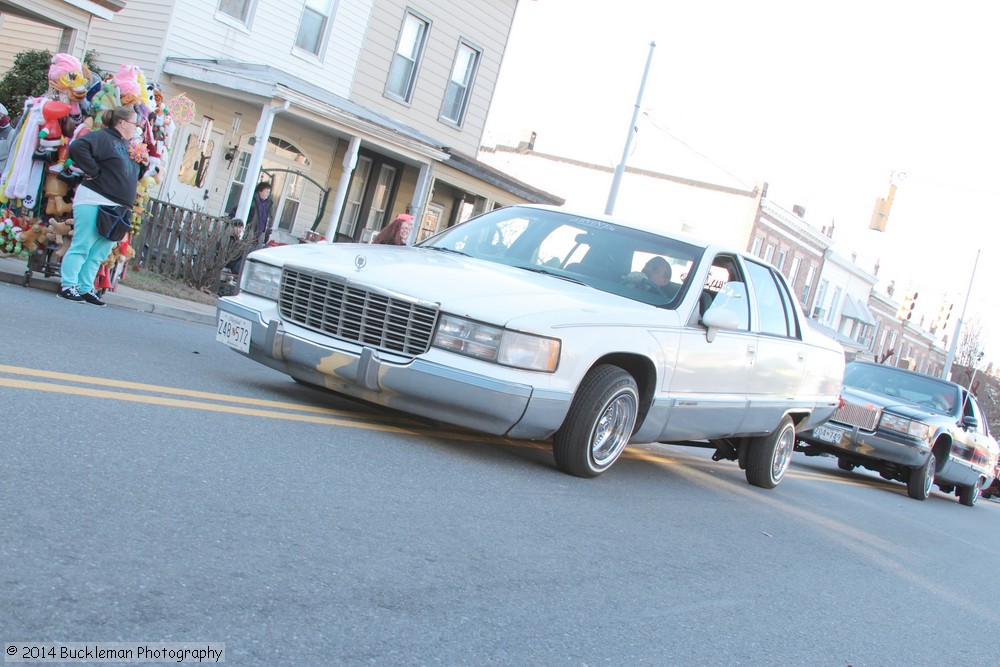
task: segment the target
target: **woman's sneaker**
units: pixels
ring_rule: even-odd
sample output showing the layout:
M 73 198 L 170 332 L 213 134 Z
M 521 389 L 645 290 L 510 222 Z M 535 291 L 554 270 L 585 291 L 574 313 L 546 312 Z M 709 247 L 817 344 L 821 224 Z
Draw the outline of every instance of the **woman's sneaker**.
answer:
M 71 302 L 81 303 L 85 301 L 84 297 L 80 295 L 76 287 L 63 287 L 57 293 L 58 297 Z
M 96 293 L 90 292 L 86 292 L 79 295 L 83 301 L 96 306 L 102 307 L 106 306 L 106 302 L 105 302 L 99 298 Z

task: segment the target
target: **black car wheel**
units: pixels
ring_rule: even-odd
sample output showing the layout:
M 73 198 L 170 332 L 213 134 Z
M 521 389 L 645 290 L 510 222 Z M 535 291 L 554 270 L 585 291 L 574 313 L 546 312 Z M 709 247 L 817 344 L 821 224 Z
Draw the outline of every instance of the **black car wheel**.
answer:
M 748 446 L 747 456 L 746 479 L 752 485 L 768 489 L 776 487 L 783 477 L 790 464 L 796 438 L 794 424 L 789 416 L 783 417 L 775 431 L 766 436 L 752 438 Z
M 959 498 L 961 504 L 970 507 L 974 506 L 978 500 L 981 494 L 981 480 L 977 480 L 975 484 L 970 486 L 962 486 L 958 488 Z
M 637 420 L 639 400 L 638 387 L 633 377 L 623 369 L 612 365 L 600 365 L 591 370 L 583 380 L 572 402 L 568 415 L 553 439 L 553 451 L 556 464 L 563 472 L 580 477 L 594 477 L 602 473 L 614 463 L 628 444 Z
M 928 497 L 933 484 L 936 461 L 935 454 L 931 453 L 928 458 L 922 466 L 910 470 L 907 482 L 907 489 L 909 497 L 914 499 L 923 501 Z
M 848 472 L 852 471 L 856 468 L 855 464 L 851 463 L 843 458 L 838 458 L 838 466 L 841 470 L 848 471 Z

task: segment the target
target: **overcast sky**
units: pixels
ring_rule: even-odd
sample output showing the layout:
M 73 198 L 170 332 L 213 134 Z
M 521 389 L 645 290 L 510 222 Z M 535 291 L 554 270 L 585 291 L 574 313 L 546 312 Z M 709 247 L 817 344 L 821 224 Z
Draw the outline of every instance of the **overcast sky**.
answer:
M 790 211 L 794 203 L 806 207 L 806 220 L 819 228 L 834 221 L 839 252 L 856 252 L 864 269 L 881 262 L 880 278 L 920 290 L 924 308 L 934 311 L 945 292 L 961 311 L 978 249 L 982 250 L 967 319 L 979 316 L 990 330 L 987 357 L 1000 355 L 996 257 L 1000 220 L 1000 41 L 996 35 L 1000 11 L 983 2 L 918 3 L 889 0 L 845 1 L 834 3 L 791 1 L 520 0 L 483 143 L 514 143 L 537 131 L 536 150 L 612 165 L 619 163 L 651 41 L 656 42 L 629 165 L 739 187 L 769 182 L 768 199 Z M 886 196 L 893 171 L 907 174 L 896 195 L 886 233 L 867 230 L 876 198 Z

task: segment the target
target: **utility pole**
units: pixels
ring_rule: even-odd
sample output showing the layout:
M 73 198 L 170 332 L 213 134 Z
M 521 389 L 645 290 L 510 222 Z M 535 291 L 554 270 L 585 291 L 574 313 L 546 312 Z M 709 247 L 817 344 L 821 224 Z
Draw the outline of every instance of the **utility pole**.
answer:
M 642 98 L 656 42 L 651 41 L 648 55 L 637 98 L 634 111 L 628 131 L 621 160 L 615 171 L 605 211 L 608 216 L 613 213 L 618 191 L 625 168 L 632 138 L 636 125 Z
M 953 337 L 945 362 L 941 378 L 947 380 L 950 378 L 951 370 L 959 341 L 961 329 L 965 316 L 981 250 L 980 248 L 977 253 L 970 279 L 969 288 L 967 289 L 966 296 L 961 315 L 958 319 L 953 333 Z

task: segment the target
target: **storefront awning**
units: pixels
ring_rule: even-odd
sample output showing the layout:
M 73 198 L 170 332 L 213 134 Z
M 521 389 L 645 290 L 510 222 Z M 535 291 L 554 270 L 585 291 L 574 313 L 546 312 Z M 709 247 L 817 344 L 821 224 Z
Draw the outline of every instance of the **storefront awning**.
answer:
M 865 302 L 848 294 L 846 295 L 842 311 L 842 316 L 847 318 L 856 320 L 864 324 L 873 326 L 877 324 L 877 321 Z

